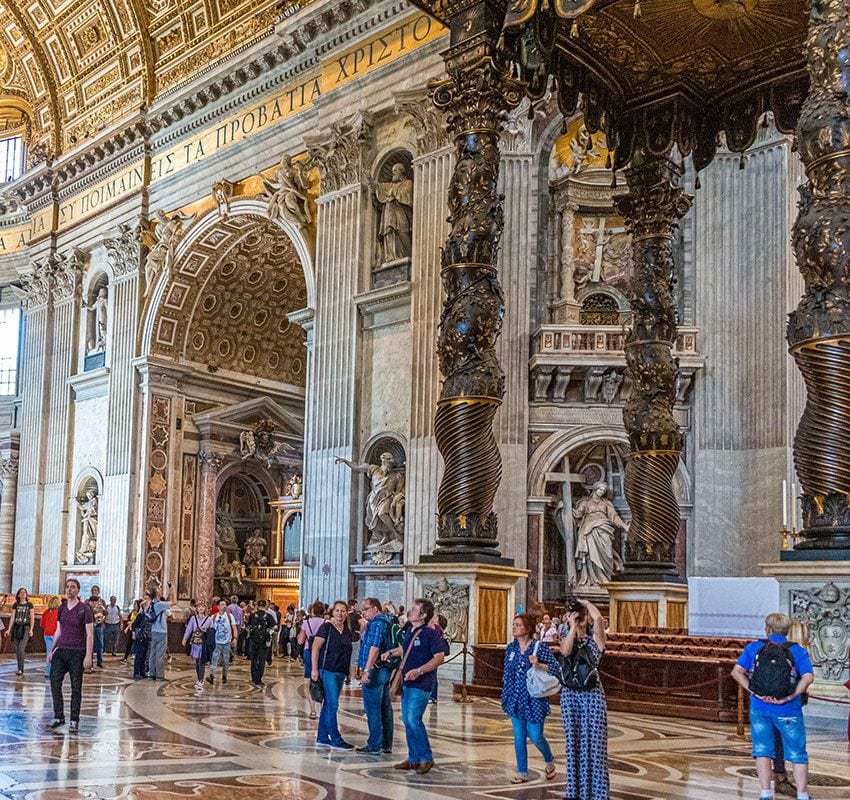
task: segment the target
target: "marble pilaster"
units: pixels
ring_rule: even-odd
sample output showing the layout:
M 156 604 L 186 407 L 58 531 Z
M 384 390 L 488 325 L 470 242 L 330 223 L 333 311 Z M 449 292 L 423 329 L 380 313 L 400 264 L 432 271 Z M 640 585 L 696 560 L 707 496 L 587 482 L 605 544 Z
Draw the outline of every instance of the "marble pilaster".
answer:
M 313 325 L 312 359 L 305 422 L 304 475 L 305 482 L 304 523 L 301 586 L 302 605 L 318 597 L 326 599 L 348 596 L 353 542 L 353 476 L 345 466 L 335 463 L 335 457 L 354 458 L 356 409 L 356 368 L 358 329 L 357 310 L 351 299 L 358 293 L 360 267 L 363 250 L 363 220 L 365 193 L 362 178 L 360 136 L 364 131 L 353 124 L 307 145 L 320 170 L 322 193 L 317 202 L 316 283 L 316 309 Z
M 530 306 L 530 282 L 537 254 L 538 204 L 535 158 L 532 152 L 532 121 L 527 118 L 527 105 L 524 101 L 510 116 L 503 138 L 499 190 L 504 196 L 504 228 L 498 262 L 500 279 L 504 293 L 505 314 L 501 334 L 496 347 L 497 357 L 507 377 L 502 403 L 494 421 L 494 431 L 503 462 L 503 476 L 495 500 L 495 509 L 498 516 L 501 553 L 521 569 L 526 566 L 528 549 L 526 509 L 527 493 L 528 362 Z
M 223 463 L 223 455 L 209 449 L 204 449 L 198 455 L 200 466 L 199 495 L 199 509 L 194 546 L 194 560 L 193 597 L 210 599 L 214 593 L 215 547 L 216 525 L 217 477 Z
M 759 563 L 775 560 L 781 544 L 782 480 L 790 488 L 794 479 L 790 448 L 804 400 L 803 382 L 787 351 L 782 320 L 794 306 L 804 286 L 794 263 L 789 237 L 801 175 L 800 163 L 788 141 L 771 132 L 747 154 L 743 171 L 738 156 L 724 151 L 699 175 L 702 186 L 694 201 L 695 304 L 706 366 L 694 388 L 694 530 L 688 546 L 689 574 L 702 577 L 759 575 Z
M 14 453 L 0 459 L 0 592 L 12 592 L 12 562 L 14 550 L 15 520 L 16 514 L 17 486 L 19 463 L 17 449 Z

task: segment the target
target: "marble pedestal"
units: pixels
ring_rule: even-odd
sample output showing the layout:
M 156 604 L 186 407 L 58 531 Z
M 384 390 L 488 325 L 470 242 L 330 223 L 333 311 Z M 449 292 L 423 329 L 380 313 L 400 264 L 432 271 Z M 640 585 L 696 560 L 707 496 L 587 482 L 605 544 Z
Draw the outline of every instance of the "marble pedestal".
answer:
M 511 623 L 517 607 L 516 596 L 517 581 L 528 576 L 528 570 L 503 565 L 455 562 L 451 563 L 423 563 L 406 566 L 407 571 L 415 576 L 416 586 L 415 597 L 421 597 L 427 594 L 424 587 L 433 587 L 439 584 L 441 579 L 445 579 L 451 587 L 459 587 L 468 597 L 468 606 L 465 641 L 471 646 L 478 644 L 505 644 L 511 640 Z M 436 601 L 437 612 L 449 616 Z M 461 636 L 455 636 L 455 640 L 461 640 Z
M 779 584 L 780 611 L 807 622 L 810 630 L 810 651 L 815 671 L 815 682 L 809 694 L 836 700 L 848 701 L 848 690 L 844 684 L 848 679 L 848 650 L 850 646 L 850 560 L 808 560 L 812 553 L 807 551 L 805 560 L 789 560 L 759 565 L 765 575 L 776 579 Z M 811 699 L 806 708 L 806 714 L 822 717 L 846 719 L 849 706 Z
M 383 602 L 392 601 L 397 607 L 405 603 L 403 567 L 401 564 L 374 565 L 370 563 L 351 565 L 351 571 L 354 576 L 355 590 L 354 595 L 361 601 L 368 597 L 375 597 Z
M 686 584 L 660 581 L 613 581 L 602 586 L 609 594 L 609 627 L 612 632 L 627 632 L 634 627 L 682 629 L 687 628 L 688 598 L 688 589 Z

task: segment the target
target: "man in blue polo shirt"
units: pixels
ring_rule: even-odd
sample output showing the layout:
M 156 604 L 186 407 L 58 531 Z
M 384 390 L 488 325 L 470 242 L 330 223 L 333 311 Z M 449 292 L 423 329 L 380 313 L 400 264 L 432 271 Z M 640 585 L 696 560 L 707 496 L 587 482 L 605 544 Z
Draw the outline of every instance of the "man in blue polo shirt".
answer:
M 760 798 L 773 798 L 771 786 L 772 760 L 775 756 L 775 733 L 780 734 L 786 759 L 791 762 L 799 800 L 807 800 L 808 758 L 806 748 L 806 736 L 801 697 L 814 680 L 812 664 L 808 652 L 798 644 L 792 644 L 788 651 L 793 660 L 792 681 L 796 683 L 787 696 L 778 698 L 754 695 L 750 689 L 750 682 L 757 655 L 766 644 L 766 640 L 759 640 L 746 646 L 731 673 L 734 680 L 750 693 L 750 718 L 753 756 L 755 760 L 761 791 Z M 782 613 L 772 613 L 765 618 L 765 633 L 768 641 L 781 645 L 787 642 L 786 636 L 790 626 L 790 619 Z
M 394 728 L 389 682 L 391 677 L 391 670 L 384 666 L 380 657 L 385 634 L 391 622 L 387 615 L 381 613 L 381 604 L 377 598 L 366 598 L 362 605 L 362 613 L 368 624 L 362 638 L 359 654 L 359 666 L 362 671 L 361 680 L 361 690 L 369 734 L 366 744 L 356 748 L 357 752 L 373 754 L 388 753 L 392 751 Z

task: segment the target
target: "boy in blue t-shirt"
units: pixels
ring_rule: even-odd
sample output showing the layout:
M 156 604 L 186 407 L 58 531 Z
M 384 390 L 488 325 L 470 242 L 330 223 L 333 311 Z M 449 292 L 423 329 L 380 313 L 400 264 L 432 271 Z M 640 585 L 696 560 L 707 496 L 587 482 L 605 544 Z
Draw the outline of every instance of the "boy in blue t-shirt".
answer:
M 760 798 L 773 798 L 771 786 L 772 759 L 776 756 L 775 737 L 777 730 L 781 738 L 786 759 L 791 762 L 799 800 L 807 800 L 808 758 L 806 748 L 806 736 L 801 697 L 814 680 L 812 664 L 808 653 L 801 645 L 793 644 L 788 651 L 794 662 L 792 681 L 797 681 L 789 696 L 778 698 L 757 696 L 750 691 L 749 681 L 758 653 L 766 644 L 764 639 L 746 645 L 731 674 L 733 679 L 751 694 L 750 705 L 750 717 L 752 744 L 752 754 L 755 759 L 761 791 Z M 787 616 L 780 613 L 771 613 L 765 618 L 765 633 L 768 641 L 781 645 L 787 642 L 786 636 L 791 624 Z

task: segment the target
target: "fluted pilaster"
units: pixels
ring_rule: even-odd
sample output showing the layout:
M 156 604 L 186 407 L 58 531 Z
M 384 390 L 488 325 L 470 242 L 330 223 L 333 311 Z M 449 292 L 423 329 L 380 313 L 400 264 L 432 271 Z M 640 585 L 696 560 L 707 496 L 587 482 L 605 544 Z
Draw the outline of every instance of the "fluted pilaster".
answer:
M 12 564 L 14 549 L 15 526 L 17 495 L 17 486 L 19 462 L 16 456 L 0 459 L 0 592 L 12 592 Z

